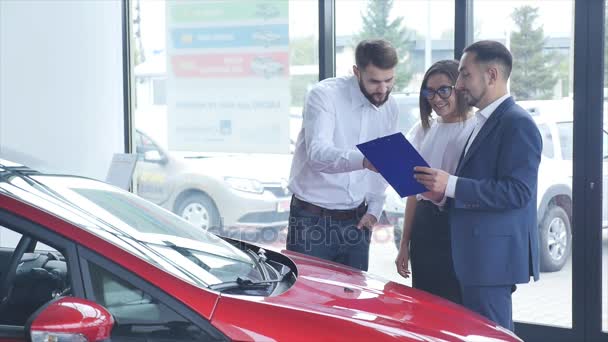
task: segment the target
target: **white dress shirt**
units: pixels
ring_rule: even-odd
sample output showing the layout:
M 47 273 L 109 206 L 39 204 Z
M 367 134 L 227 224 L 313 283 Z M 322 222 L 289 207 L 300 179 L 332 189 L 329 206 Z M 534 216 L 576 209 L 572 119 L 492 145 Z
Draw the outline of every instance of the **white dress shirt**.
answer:
M 425 160 L 428 162 L 430 167 L 443 170 L 451 174 L 455 172 L 462 152 L 469 137 L 475 126 L 476 120 L 473 115 L 463 121 L 450 123 L 444 122 L 440 117 L 432 119 L 429 128 L 425 130 L 420 121 L 412 128 L 408 134 L 408 139 Z M 422 194 L 416 196 L 418 200 L 427 199 Z
M 477 123 L 467 144 L 465 147 L 465 156 L 470 146 L 475 139 L 481 129 L 499 105 L 505 100 L 510 97 L 510 94 L 505 94 L 481 110 L 477 111 L 475 115 Z M 454 198 L 455 196 L 456 185 L 458 178 L 450 173 L 445 191 L 444 202 L 446 197 Z
M 391 96 L 386 103 L 379 107 L 372 105 L 362 93 L 356 77 L 349 76 L 322 80 L 308 93 L 303 112 L 302 128 L 297 139 L 288 188 L 297 198 L 328 209 L 354 209 L 366 200 L 368 204 L 368 212 L 379 219 L 383 208 L 387 184 L 379 174 L 363 168 L 363 154 L 356 148 L 357 144 L 394 133 L 397 129 L 398 109 L 395 101 Z

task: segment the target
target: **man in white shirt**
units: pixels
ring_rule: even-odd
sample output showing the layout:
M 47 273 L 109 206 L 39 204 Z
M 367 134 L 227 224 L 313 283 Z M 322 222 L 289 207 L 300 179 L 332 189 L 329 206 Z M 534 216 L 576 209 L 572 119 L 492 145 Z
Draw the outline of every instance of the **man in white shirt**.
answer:
M 386 40 L 366 40 L 359 43 L 355 52 L 356 65 L 352 67 L 354 75 L 323 80 L 310 90 L 304 106 L 302 128 L 297 139 L 288 188 L 293 194 L 291 206 L 286 249 L 341 263 L 363 270 L 367 270 L 372 228 L 380 216 L 384 202 L 384 194 L 387 184 L 375 169 L 356 147 L 357 144 L 396 132 L 398 109 L 395 101 L 390 95 L 395 79 L 395 70 L 398 60 L 396 49 Z

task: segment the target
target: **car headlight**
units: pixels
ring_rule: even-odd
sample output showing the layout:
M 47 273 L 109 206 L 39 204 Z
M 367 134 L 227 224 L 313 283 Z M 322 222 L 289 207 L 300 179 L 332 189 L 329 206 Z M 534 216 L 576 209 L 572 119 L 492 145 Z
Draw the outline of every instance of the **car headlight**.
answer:
M 260 194 L 263 193 L 264 189 L 263 185 L 258 180 L 252 179 L 243 178 L 229 177 L 225 177 L 224 179 L 233 189 L 246 192 L 256 193 Z

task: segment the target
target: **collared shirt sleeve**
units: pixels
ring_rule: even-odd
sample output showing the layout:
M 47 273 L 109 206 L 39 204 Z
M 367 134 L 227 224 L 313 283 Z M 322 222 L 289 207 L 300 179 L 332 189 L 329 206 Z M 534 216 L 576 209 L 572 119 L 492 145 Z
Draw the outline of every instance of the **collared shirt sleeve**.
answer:
M 334 129 L 336 124 L 336 118 L 335 107 L 328 94 L 324 92 L 322 88 L 314 88 L 308 95 L 303 116 L 303 122 L 305 137 L 306 149 L 310 166 L 315 171 L 327 173 L 340 173 L 363 169 L 363 154 L 357 150 L 342 149 L 335 147 L 333 140 Z
M 367 213 L 372 214 L 378 221 L 382 212 L 385 200 L 385 192 L 387 185 L 385 181 L 383 185 L 377 188 L 378 190 L 382 189 L 382 193 L 379 193 L 379 191 L 368 192 L 366 195 L 366 199 L 368 206 Z M 369 183 L 373 184 L 376 182 L 371 182 Z
M 458 176 L 450 175 L 448 179 L 447 185 L 445 190 L 444 201 L 445 203 L 445 198 L 447 197 L 454 198 L 455 196 L 456 184 L 458 180 Z

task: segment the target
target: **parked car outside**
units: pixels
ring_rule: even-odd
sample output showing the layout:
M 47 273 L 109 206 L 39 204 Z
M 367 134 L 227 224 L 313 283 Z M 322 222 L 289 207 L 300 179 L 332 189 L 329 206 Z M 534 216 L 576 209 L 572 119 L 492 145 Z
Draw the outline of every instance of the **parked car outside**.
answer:
M 215 154 L 203 155 L 192 153 L 170 152 L 161 147 L 150 137 L 138 130 L 135 136 L 138 160 L 134 174 L 134 189 L 136 194 L 177 214 L 195 226 L 204 229 L 212 229 L 217 232 L 228 233 L 229 228 L 238 228 L 242 230 L 279 229 L 286 227 L 289 213 L 290 193 L 287 189 L 287 178 L 291 162 L 291 155 L 267 154 Z
M 192 229 L 189 223 L 170 212 L 121 189 L 95 180 L 74 176 L 42 174 L 0 159 L 0 236 L 16 235 L 14 244 L 4 240 L 0 254 L 2 305 L 0 309 L 0 339 L 15 341 L 119 341 L 126 340 L 167 341 L 316 341 L 320 340 L 365 341 L 521 341 L 511 332 L 463 307 L 421 291 L 371 275 L 356 269 L 293 252 L 265 250 L 249 243 L 217 236 L 201 229 Z

